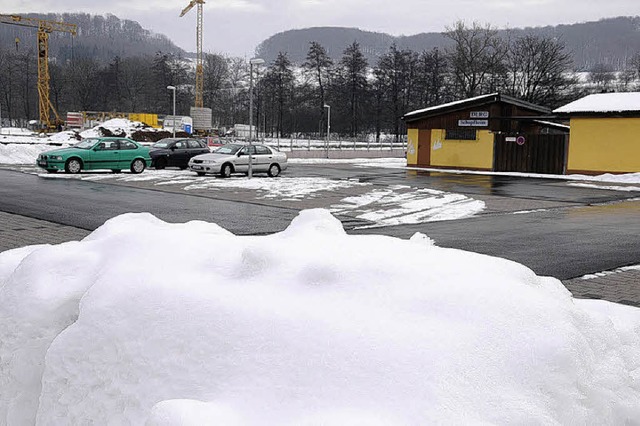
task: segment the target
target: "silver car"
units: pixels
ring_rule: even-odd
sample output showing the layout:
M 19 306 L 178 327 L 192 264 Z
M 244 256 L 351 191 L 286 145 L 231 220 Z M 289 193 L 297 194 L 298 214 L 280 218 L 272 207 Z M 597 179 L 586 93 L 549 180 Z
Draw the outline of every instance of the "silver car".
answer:
M 248 173 L 249 165 L 249 150 L 251 150 L 251 155 L 252 173 L 266 173 L 272 177 L 278 176 L 281 172 L 287 168 L 287 155 L 271 147 L 260 144 L 245 145 L 239 144 L 227 144 L 220 147 L 211 153 L 198 155 L 191 158 L 188 164 L 190 170 L 197 173 L 200 177 L 206 174 L 218 174 L 222 177 L 228 177 L 234 173 Z

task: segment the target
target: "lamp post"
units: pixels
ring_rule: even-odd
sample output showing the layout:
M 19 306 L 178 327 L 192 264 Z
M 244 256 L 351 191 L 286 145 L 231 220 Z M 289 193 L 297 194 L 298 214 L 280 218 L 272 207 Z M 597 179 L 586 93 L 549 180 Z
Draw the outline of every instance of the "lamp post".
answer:
M 176 87 L 174 86 L 167 86 L 167 89 L 172 91 L 173 93 L 173 123 L 172 127 L 173 131 L 173 138 L 175 138 L 175 134 L 176 116 Z
M 250 91 L 249 95 L 250 99 L 249 124 L 249 154 L 248 173 L 248 177 L 252 179 L 252 151 L 253 129 L 253 67 L 254 65 L 258 66 L 265 63 L 264 59 L 259 58 L 254 58 L 249 61 L 250 65 Z
M 329 156 L 329 152 L 330 132 L 330 105 L 324 104 L 324 108 L 327 108 L 327 127 L 326 146 L 326 153 L 327 159 Z

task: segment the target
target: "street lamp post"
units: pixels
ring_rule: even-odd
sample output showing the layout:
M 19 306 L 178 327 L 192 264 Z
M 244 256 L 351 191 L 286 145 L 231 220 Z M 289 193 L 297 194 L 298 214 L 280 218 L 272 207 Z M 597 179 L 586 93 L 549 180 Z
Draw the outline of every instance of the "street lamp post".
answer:
M 167 89 L 172 91 L 173 93 L 173 123 L 172 127 L 173 131 L 173 138 L 175 138 L 175 134 L 176 116 L 176 87 L 174 86 L 167 86 Z
M 249 61 L 250 65 L 250 91 L 249 98 L 250 96 L 249 115 L 249 152 L 248 177 L 252 179 L 252 151 L 253 129 L 253 67 L 254 65 L 258 66 L 265 63 L 264 59 L 258 58 L 254 58 Z
M 326 145 L 326 153 L 327 159 L 329 156 L 329 152 L 330 132 L 330 105 L 324 104 L 324 108 L 327 108 L 327 126 Z

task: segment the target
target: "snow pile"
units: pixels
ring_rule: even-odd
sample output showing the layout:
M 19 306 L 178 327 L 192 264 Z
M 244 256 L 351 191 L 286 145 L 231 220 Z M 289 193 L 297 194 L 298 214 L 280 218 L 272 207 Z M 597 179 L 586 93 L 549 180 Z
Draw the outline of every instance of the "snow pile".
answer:
M 87 138 L 108 136 L 123 137 L 131 138 L 137 140 L 135 134 L 139 132 L 148 133 L 167 132 L 163 129 L 157 129 L 140 122 L 122 118 L 114 118 L 106 121 L 90 129 L 84 131 L 79 134 L 83 138 Z
M 28 145 L 18 144 L 0 144 L 0 164 L 35 164 L 37 158 L 40 153 L 58 148 L 60 147 L 41 144 Z
M 349 236 L 326 210 L 303 211 L 284 232 L 267 236 L 239 237 L 209 223 L 167 224 L 148 214 L 129 214 L 114 218 L 80 242 L 21 249 L 0 253 L 0 424 L 102 424 L 194 425 L 219 424 L 524 424 L 626 424 L 640 419 L 640 310 L 601 302 L 575 302 L 557 279 L 537 277 L 530 269 L 509 261 L 456 250 L 437 248 L 426 236 L 418 234 L 409 241 L 381 236 Z
M 28 129 L 23 128 L 9 127 L 0 127 L 0 135 L 19 136 L 34 136 L 35 134 L 34 132 Z

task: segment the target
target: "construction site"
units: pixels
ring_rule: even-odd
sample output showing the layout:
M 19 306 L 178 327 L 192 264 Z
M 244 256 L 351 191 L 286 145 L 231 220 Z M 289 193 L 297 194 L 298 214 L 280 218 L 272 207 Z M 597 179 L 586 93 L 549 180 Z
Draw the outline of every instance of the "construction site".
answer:
M 30 120 L 28 126 L 30 130 L 49 134 L 66 130 L 75 130 L 79 132 L 97 126 L 111 119 L 122 118 L 143 124 L 140 130 L 132 136 L 135 140 L 149 142 L 174 134 L 182 136 L 211 136 L 217 133 L 212 124 L 212 110 L 203 106 L 203 80 L 204 82 L 202 41 L 203 33 L 203 8 L 204 0 L 192 0 L 182 11 L 178 17 L 182 17 L 195 7 L 197 12 L 196 39 L 195 81 L 191 86 L 183 89 L 193 93 L 193 102 L 188 115 L 176 115 L 176 86 L 167 86 L 167 91 L 173 95 L 173 111 L 161 114 L 147 112 L 95 111 L 67 111 L 62 115 L 52 103 L 50 63 L 52 59 L 49 53 L 49 39 L 52 33 L 69 34 L 72 38 L 78 34 L 78 26 L 70 22 L 56 21 L 12 14 L 0 14 L 0 24 L 4 24 L 34 29 L 37 42 L 37 74 L 38 120 Z M 21 40 L 16 36 L 16 51 Z M 0 109 L 0 128 L 2 128 L 2 117 Z M 145 132 L 145 127 L 154 130 Z M 118 136 L 106 134 L 104 136 Z M 166 131 L 157 131 L 162 128 Z

